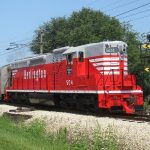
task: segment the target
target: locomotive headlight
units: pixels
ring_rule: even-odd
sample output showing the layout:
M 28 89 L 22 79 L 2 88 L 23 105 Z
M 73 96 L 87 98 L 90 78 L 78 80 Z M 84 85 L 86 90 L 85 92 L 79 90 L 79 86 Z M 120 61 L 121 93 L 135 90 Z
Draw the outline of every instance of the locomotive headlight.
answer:
M 127 45 L 119 45 L 119 53 L 122 54 L 126 53 L 128 48 Z
M 125 45 L 123 45 L 123 51 L 125 54 L 127 50 L 127 46 Z

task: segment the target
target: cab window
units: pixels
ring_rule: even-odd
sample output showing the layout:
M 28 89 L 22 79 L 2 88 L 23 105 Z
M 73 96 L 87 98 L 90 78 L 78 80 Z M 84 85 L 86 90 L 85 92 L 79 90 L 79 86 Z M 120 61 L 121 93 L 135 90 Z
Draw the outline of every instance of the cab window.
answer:
M 72 54 L 68 54 L 67 57 L 67 64 L 72 64 L 73 62 L 73 55 Z
M 79 54 L 79 62 L 83 62 L 84 60 L 84 53 L 82 52 L 77 53 Z

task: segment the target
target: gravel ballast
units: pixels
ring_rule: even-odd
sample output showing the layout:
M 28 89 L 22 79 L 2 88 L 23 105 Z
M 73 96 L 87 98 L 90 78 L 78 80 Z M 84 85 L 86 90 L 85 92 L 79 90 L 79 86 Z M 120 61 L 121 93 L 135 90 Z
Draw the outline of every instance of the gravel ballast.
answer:
M 146 122 L 142 122 L 132 121 L 120 119 L 105 117 L 99 117 L 93 116 L 87 115 L 89 116 L 78 114 L 74 114 L 62 112 L 49 111 L 39 110 L 34 110 L 36 111 L 22 112 L 22 114 L 28 114 L 33 116 L 31 120 L 30 118 L 27 122 L 29 122 L 35 119 L 39 119 L 45 122 L 46 124 L 46 130 L 49 131 L 57 132 L 60 128 L 66 127 L 70 132 L 83 131 L 87 130 L 86 131 L 90 134 L 92 131 L 92 129 L 97 128 L 95 127 L 100 126 L 103 131 L 109 127 L 111 127 L 117 136 L 119 140 L 119 142 L 123 143 L 124 146 L 123 149 L 140 150 L 150 150 L 150 123 Z M 16 109 L 16 107 L 3 104 L 1 104 L 0 107 L 0 114 L 1 116 L 4 112 L 8 112 L 11 109 Z

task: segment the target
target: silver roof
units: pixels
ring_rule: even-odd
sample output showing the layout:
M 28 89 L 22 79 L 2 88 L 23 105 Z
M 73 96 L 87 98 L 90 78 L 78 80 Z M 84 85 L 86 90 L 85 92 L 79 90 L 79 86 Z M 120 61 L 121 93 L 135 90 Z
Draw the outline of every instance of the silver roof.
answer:
M 119 45 L 117 46 L 122 45 L 128 46 L 127 45 L 125 42 L 121 41 L 103 41 L 105 42 L 101 42 L 95 43 L 87 44 L 75 47 L 71 47 L 64 52 L 63 54 L 66 55 L 67 54 L 76 52 L 81 51 L 88 50 L 86 49 L 97 47 L 97 46 L 102 48 L 102 47 L 106 45 L 106 44 L 114 46 L 112 45 Z
M 79 46 L 75 47 L 70 47 L 68 46 L 56 49 L 53 50 L 53 53 L 48 53 L 40 55 L 36 55 L 29 57 L 27 57 L 23 59 L 17 60 L 11 63 L 10 64 L 10 65 L 12 68 L 21 67 L 29 66 L 31 62 L 35 62 L 35 66 L 36 65 L 36 61 L 40 61 L 40 59 L 43 59 L 41 63 L 48 63 L 56 61 L 62 61 L 60 60 L 65 59 L 65 57 L 64 55 L 81 51 L 85 51 L 85 57 L 88 57 L 101 55 L 105 54 L 105 47 L 106 43 L 107 45 L 120 47 L 125 45 L 126 46 L 128 45 L 124 42 L 120 41 L 103 41 L 105 42 L 92 43 Z M 78 55 L 74 56 L 77 57 L 77 56 Z M 108 54 L 107 52 L 106 54 Z

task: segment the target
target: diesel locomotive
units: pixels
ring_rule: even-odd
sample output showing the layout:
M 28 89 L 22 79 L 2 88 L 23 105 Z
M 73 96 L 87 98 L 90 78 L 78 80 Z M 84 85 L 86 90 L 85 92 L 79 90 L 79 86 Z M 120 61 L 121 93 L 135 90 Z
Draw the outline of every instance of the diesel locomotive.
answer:
M 100 110 L 114 112 L 121 112 L 131 114 L 133 114 L 143 109 L 143 92 L 140 86 L 137 85 L 136 78 L 134 75 L 129 74 L 128 69 L 128 55 L 127 57 L 128 46 L 125 42 L 119 41 L 103 41 L 105 42 L 93 43 L 79 46 L 75 47 L 64 47 L 52 50 L 52 53 L 37 55 L 19 60 L 13 62 L 5 66 L 1 67 L 0 72 L 0 92 L 2 100 L 7 101 L 24 103 L 25 102 L 34 104 L 53 105 L 57 107 L 68 108 L 82 109 L 87 110 L 98 111 Z

